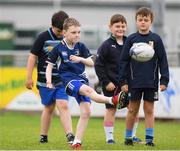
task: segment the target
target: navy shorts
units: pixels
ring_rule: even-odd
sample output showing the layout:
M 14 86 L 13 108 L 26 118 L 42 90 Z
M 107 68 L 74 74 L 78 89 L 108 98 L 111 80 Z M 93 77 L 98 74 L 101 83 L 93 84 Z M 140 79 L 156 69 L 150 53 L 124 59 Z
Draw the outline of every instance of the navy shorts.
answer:
M 40 97 L 41 95 L 41 101 L 43 105 L 48 106 L 53 104 L 57 99 L 60 100 L 68 100 L 68 95 L 66 94 L 64 84 L 63 86 L 62 84 L 57 86 L 53 89 L 51 89 L 46 87 L 38 86 Z
M 81 101 L 88 102 L 90 103 L 91 102 L 89 97 L 85 96 L 79 94 L 79 91 L 80 87 L 84 84 L 83 80 L 82 82 L 78 80 L 73 80 L 69 82 L 66 87 L 66 93 L 71 96 L 75 97 L 79 105 Z
M 130 89 L 128 94 L 129 100 L 134 101 L 140 100 L 142 99 L 148 101 L 153 102 L 158 100 L 158 91 L 156 89 L 150 88 L 132 88 L 134 89 Z

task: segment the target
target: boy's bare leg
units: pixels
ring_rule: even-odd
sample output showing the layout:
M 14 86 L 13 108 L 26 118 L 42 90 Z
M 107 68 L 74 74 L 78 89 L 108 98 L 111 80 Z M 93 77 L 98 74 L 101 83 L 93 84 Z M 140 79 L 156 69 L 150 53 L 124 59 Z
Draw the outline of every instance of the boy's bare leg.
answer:
M 41 115 L 41 133 L 40 131 L 41 135 L 48 135 L 48 132 L 50 125 L 52 117 L 53 109 L 54 111 L 55 104 L 49 106 L 45 106 Z
M 81 143 L 84 133 L 88 124 L 88 122 L 90 115 L 90 103 L 86 102 L 81 102 L 80 105 L 80 117 L 77 125 L 75 139 L 73 143 L 73 145 L 79 143 Z
M 103 95 L 96 93 L 96 91 L 92 88 L 91 87 L 84 84 L 85 85 L 82 85 L 79 91 L 80 94 L 86 96 L 87 96 L 92 100 L 98 103 L 108 103 L 113 104 L 112 101 L 112 97 L 107 97 Z
M 72 126 L 72 122 L 71 115 L 70 111 L 68 107 L 68 101 L 66 100 L 60 100 L 56 101 L 56 104 L 59 112 L 59 116 L 61 121 L 64 128 L 64 130 L 66 134 L 71 133 L 73 133 Z

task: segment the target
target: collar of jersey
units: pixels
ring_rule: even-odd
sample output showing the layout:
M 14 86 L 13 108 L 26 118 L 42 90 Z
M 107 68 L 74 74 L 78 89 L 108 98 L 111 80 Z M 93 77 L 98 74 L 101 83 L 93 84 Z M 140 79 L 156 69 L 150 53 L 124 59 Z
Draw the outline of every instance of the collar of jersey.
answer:
M 75 44 L 74 47 L 69 47 L 68 43 L 66 41 L 64 37 L 63 39 L 64 43 L 65 43 L 68 48 L 68 49 L 73 50 L 74 50 Z

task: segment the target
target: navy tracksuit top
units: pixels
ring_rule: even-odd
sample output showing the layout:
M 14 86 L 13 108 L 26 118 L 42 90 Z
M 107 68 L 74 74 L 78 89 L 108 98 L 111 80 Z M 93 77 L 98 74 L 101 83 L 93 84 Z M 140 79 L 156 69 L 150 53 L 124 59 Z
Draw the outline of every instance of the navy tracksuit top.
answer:
M 120 59 L 120 69 L 119 76 L 120 84 L 123 85 L 128 83 L 129 87 L 132 88 L 151 88 L 158 89 L 159 79 L 159 73 L 160 75 L 160 84 L 166 85 L 167 87 L 169 80 L 169 71 L 167 57 L 163 43 L 159 35 L 156 34 L 150 31 L 147 35 L 143 35 L 138 32 L 135 33 L 130 35 L 127 39 L 123 48 Z M 134 43 L 140 43 L 138 42 L 143 42 L 147 43 L 154 48 L 155 52 L 155 53 L 152 59 L 146 62 L 139 62 L 132 59 L 129 54 L 130 49 Z M 129 75 L 126 71 L 130 71 Z

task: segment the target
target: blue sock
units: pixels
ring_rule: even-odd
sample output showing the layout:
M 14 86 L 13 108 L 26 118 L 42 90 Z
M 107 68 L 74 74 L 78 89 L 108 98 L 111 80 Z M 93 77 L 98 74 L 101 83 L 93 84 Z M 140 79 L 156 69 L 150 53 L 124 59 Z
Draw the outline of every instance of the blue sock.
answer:
M 146 128 L 146 143 L 151 142 L 153 142 L 154 134 L 154 128 Z
M 132 130 L 130 130 L 126 129 L 125 134 L 125 138 L 132 138 Z

